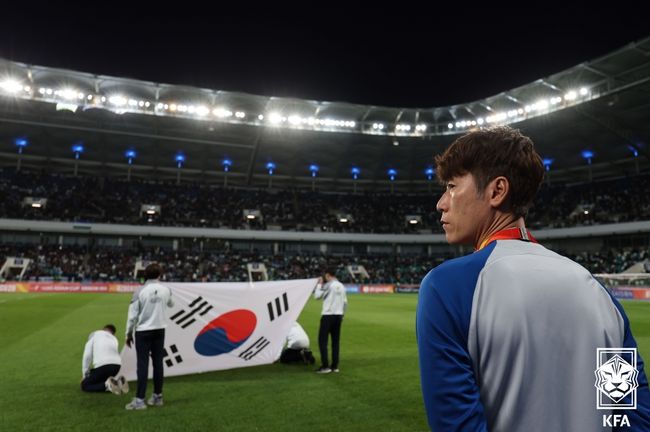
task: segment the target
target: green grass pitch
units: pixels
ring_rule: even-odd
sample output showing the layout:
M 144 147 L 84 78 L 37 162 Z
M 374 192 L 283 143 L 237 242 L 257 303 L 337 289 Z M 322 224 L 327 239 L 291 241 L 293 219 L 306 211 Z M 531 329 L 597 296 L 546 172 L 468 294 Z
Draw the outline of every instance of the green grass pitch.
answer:
M 427 427 L 420 391 L 414 324 L 417 295 L 357 295 L 349 297 L 350 307 L 342 328 L 340 374 L 316 375 L 310 367 L 277 364 L 188 376 L 167 378 L 165 382 L 165 406 L 137 412 L 126 412 L 123 407 L 133 396 L 133 385 L 129 395 L 85 394 L 79 390 L 82 349 L 89 332 L 111 322 L 116 324 L 121 345 L 129 295 L 85 294 L 0 294 L 0 431 L 193 431 L 426 431 Z M 624 306 L 630 318 L 643 358 L 650 359 L 650 303 L 626 302 Z M 310 299 L 299 320 L 309 335 L 317 358 L 316 341 L 320 304 Z

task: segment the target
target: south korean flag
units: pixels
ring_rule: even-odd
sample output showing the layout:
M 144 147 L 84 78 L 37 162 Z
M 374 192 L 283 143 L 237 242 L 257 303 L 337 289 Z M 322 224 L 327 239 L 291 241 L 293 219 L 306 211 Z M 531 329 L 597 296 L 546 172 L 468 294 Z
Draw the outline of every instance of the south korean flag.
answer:
M 168 323 L 165 334 L 163 367 L 165 376 L 174 376 L 274 363 L 279 357 L 289 330 L 300 314 L 317 283 L 317 279 L 240 283 L 162 283 L 171 289 L 175 305 L 167 310 Z M 120 372 L 130 381 L 136 380 L 136 357 L 135 346 L 129 348 L 125 346 L 122 352 L 122 367 Z M 152 377 L 151 361 L 148 376 Z

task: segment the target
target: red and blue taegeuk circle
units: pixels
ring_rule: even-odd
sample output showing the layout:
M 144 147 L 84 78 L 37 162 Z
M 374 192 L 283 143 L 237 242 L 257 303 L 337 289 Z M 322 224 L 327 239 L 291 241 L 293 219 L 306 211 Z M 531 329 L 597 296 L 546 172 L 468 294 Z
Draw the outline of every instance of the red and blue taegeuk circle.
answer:
M 225 313 L 219 316 L 206 325 L 198 334 L 194 342 L 194 347 L 197 353 L 206 356 L 215 356 L 228 353 L 245 343 L 254 331 L 257 323 L 256 315 L 252 311 L 244 309 L 237 309 Z

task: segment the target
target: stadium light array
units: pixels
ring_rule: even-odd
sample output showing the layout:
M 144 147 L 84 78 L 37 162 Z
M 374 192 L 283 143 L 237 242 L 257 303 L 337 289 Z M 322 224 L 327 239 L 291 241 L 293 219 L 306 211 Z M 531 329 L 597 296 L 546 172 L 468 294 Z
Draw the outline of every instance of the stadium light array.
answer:
M 151 100 L 135 96 L 125 89 L 108 90 L 108 93 L 102 94 L 101 86 L 95 85 L 95 91 L 67 86 L 55 88 L 26 81 L 22 76 L 0 76 L 0 95 L 8 95 L 25 99 L 34 99 L 58 104 L 64 109 L 73 105 L 81 107 L 81 112 L 88 107 L 105 109 L 120 114 L 127 112 L 142 114 L 170 116 L 262 126 L 272 126 L 321 131 L 341 132 L 352 131 L 359 133 L 400 136 L 414 136 L 460 133 L 468 129 L 487 125 L 506 124 L 518 122 L 565 108 L 602 96 L 598 84 L 587 86 L 578 86 L 547 94 L 540 94 L 541 98 L 527 101 L 520 95 L 516 95 L 519 100 L 508 97 L 520 105 L 504 110 L 494 109 L 484 101 L 476 101 L 490 112 L 475 116 L 469 108 L 465 110 L 460 105 L 448 110 L 463 113 L 446 124 L 407 122 L 400 122 L 399 118 L 391 125 L 390 120 L 359 123 L 358 119 L 321 117 L 316 114 L 308 115 L 301 113 L 278 110 L 250 113 L 226 104 L 214 105 L 198 101 L 161 99 L 154 95 Z M 143 82 L 142 87 L 152 91 L 150 83 Z M 320 110 L 314 107 L 315 113 Z
M 494 113 L 485 117 L 478 117 L 475 119 L 462 119 L 447 124 L 448 130 L 457 129 L 467 129 L 477 126 L 481 126 L 485 123 L 490 124 L 506 124 L 524 120 L 533 115 L 547 113 L 551 107 L 555 109 L 572 105 L 577 102 L 580 98 L 584 99 L 589 97 L 590 93 L 589 88 L 582 87 L 578 90 L 569 90 L 562 96 L 555 96 L 539 99 L 533 103 L 524 105 L 524 106 Z
M 223 107 L 219 107 L 212 110 L 213 115 L 218 118 L 227 118 L 232 117 L 233 113 L 232 111 Z
M 12 79 L 6 79 L 1 82 L 0 83 L 0 88 L 1 88 L 6 92 L 11 94 L 15 94 L 20 92 L 20 91 L 24 90 L 24 88 L 22 84 L 16 80 Z

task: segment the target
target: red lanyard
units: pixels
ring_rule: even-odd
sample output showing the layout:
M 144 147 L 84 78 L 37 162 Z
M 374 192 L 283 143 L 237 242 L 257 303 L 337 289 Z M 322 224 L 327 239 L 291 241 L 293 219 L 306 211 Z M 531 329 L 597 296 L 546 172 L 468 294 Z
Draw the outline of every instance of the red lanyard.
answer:
M 508 228 L 497 232 L 483 242 L 477 250 L 478 251 L 482 249 L 486 246 L 493 241 L 500 240 L 516 239 L 535 243 L 539 243 L 528 230 L 524 228 L 519 228 L 515 227 L 513 228 Z

